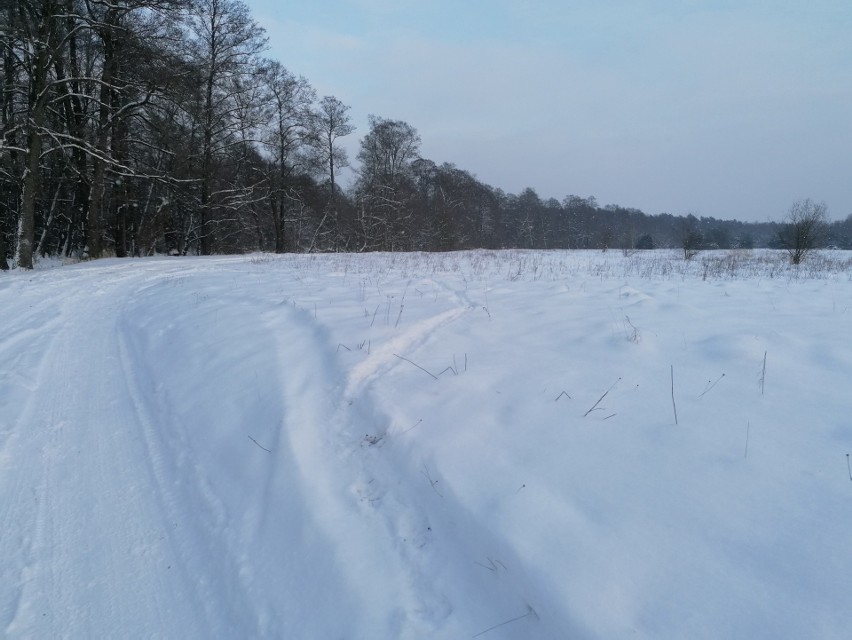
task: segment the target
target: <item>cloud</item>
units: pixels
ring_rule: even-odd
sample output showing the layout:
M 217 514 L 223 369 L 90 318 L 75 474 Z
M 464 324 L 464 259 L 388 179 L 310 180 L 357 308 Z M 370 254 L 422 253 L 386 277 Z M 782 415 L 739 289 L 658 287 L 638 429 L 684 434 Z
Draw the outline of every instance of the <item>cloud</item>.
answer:
M 565 3 L 537 0 L 523 5 L 495 0 L 488 15 L 475 0 L 450 13 L 441 1 L 425 5 L 384 0 L 347 0 L 355 14 L 313 21 L 264 19 L 277 55 L 293 71 L 307 75 L 321 94 L 334 94 L 350 105 L 361 135 L 366 132 L 367 113 L 406 120 L 422 133 L 424 156 L 454 163 L 511 192 L 533 185 L 544 197 L 578 193 L 654 212 L 695 210 L 705 215 L 767 218 L 802 194 L 837 202 L 844 216 L 852 202 L 844 188 L 852 143 L 848 106 L 852 101 L 852 41 L 842 34 L 844 20 L 827 21 L 830 2 L 815 0 L 816 23 L 792 3 L 703 2 Z M 347 141 L 353 157 L 357 151 L 357 137 Z

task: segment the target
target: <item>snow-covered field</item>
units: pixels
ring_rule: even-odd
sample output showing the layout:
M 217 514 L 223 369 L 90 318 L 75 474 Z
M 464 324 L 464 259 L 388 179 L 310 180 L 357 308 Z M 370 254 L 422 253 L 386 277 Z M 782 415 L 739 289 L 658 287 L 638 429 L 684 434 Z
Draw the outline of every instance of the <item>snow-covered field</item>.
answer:
M 0 277 L 0 637 L 90 637 L 393 639 L 716 638 L 852 638 L 852 266 L 847 255 L 817 256 L 797 272 L 769 254 L 704 254 L 689 264 L 668 253 L 475 252 L 437 255 L 269 256 L 109 260 Z

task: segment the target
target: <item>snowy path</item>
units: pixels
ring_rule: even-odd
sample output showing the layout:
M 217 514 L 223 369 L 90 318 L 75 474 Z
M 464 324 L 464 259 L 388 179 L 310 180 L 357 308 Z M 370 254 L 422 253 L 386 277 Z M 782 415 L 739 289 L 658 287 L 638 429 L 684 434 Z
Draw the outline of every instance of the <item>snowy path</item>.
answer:
M 223 275 L 147 262 L 144 266 L 113 265 L 76 279 L 70 270 L 40 289 L 30 312 L 5 327 L 0 356 L 7 366 L 0 485 L 4 530 L 2 625 L 7 636 L 45 636 L 56 630 L 71 637 L 118 636 L 133 628 L 146 635 L 212 637 L 421 637 L 432 633 L 453 610 L 443 593 L 435 592 L 421 560 L 432 530 L 417 505 L 418 493 L 400 485 L 394 471 L 364 448 L 362 426 L 380 420 L 363 391 L 377 372 L 401 365 L 392 354 L 410 348 L 465 311 L 463 306 L 427 317 L 378 348 L 348 375 L 337 368 L 329 341 L 307 312 L 257 297 L 256 291 L 221 285 Z M 55 274 L 36 274 L 35 279 L 54 280 Z M 175 297 L 183 297 L 186 305 L 175 308 Z
M 22 318 L 23 330 L 8 324 L 0 350 L 5 363 L 9 355 L 25 356 L 28 362 L 12 357 L 15 371 L 32 371 L 32 384 L 15 384 L 19 393 L 11 396 L 3 449 L 3 522 L 16 524 L 4 529 L 13 553 L 4 558 L 2 583 L 15 587 L 3 593 L 3 625 L 9 635 L 40 635 L 59 624 L 72 636 L 115 631 L 145 624 L 172 625 L 200 603 L 184 600 L 189 590 L 173 595 L 165 586 L 174 580 L 167 575 L 173 552 L 165 524 L 169 517 L 163 512 L 162 497 L 150 491 L 154 481 L 140 419 L 133 410 L 132 398 L 125 379 L 116 313 L 140 280 L 105 269 L 95 292 L 89 279 L 81 285 L 68 278 L 41 292 L 31 317 L 48 317 L 37 338 L 24 345 L 19 342 L 33 325 L 29 317 Z M 147 597 L 136 604 L 122 594 L 140 587 Z M 162 572 L 150 572 L 151 563 L 162 563 Z
M 538 254 L 520 254 L 524 263 L 483 267 L 481 253 L 459 258 L 325 258 L 108 261 L 0 278 L 0 635 L 6 637 L 149 637 L 461 638 L 732 637 L 844 637 L 852 618 L 845 606 L 852 594 L 852 556 L 846 543 L 852 488 L 842 456 L 852 448 L 848 423 L 852 346 L 841 340 L 850 314 L 852 283 L 841 281 L 792 284 L 739 281 L 720 284 L 588 278 L 516 281 Z M 681 423 L 673 425 L 668 374 L 674 364 Z M 771 383 L 761 395 L 755 376 L 767 351 Z M 602 411 L 586 412 L 611 384 Z

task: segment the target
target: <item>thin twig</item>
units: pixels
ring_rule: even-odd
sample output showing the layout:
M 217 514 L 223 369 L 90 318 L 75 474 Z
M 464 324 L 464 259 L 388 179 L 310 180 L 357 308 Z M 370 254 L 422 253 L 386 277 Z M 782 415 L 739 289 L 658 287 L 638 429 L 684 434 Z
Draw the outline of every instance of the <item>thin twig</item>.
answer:
M 342 343 L 339 343 L 337 348 L 337 352 L 339 352 L 339 349 L 342 347 L 346 349 L 347 351 L 351 351 L 351 349 L 347 346 Z
M 750 425 L 750 420 L 747 424 L 747 430 L 745 446 L 744 458 L 747 458 L 748 450 L 749 439 Z M 852 479 L 852 477 L 849 478 Z
M 424 462 L 423 467 L 425 471 L 421 472 L 430 484 L 433 489 L 439 496 L 443 498 L 443 496 L 438 490 L 436 486 L 439 482 L 437 480 L 433 480 L 427 467 Z
M 764 395 L 765 377 L 767 352 L 765 351 L 763 360 L 762 371 L 760 381 L 761 391 L 761 395 Z
M 572 399 L 572 398 L 567 392 L 563 390 L 555 399 L 554 402 L 557 402 L 563 396 L 567 397 L 568 399 Z
M 474 561 L 474 564 L 478 565 L 490 571 L 497 572 L 501 566 L 505 571 L 509 571 L 506 567 L 501 561 L 497 560 L 496 561 L 490 557 L 485 556 L 489 564 L 487 565 L 478 561 Z
M 272 451 L 271 450 L 264 447 L 257 442 L 253 437 L 249 435 L 248 438 L 253 442 L 260 448 L 267 452 L 271 453 Z
M 527 604 L 528 609 L 527 613 L 505 621 L 491 627 L 472 636 L 472 638 L 476 638 L 481 636 L 491 631 L 511 623 L 525 618 L 532 617 L 538 617 L 534 609 Z
M 424 421 L 423 420 L 422 418 L 416 422 L 414 425 L 402 432 L 400 434 L 404 434 L 412 430 Z
M 852 481 L 852 467 L 850 467 L 850 454 L 846 453 L 847 462 L 847 466 L 849 473 L 850 481 Z
M 619 377 L 615 383 L 607 390 L 589 410 L 585 413 L 583 417 L 585 417 L 590 413 L 595 410 L 600 403 L 606 396 L 620 381 L 622 377 Z
M 718 383 L 721 379 L 725 377 L 725 373 L 722 373 L 720 377 L 714 382 L 707 387 L 698 397 L 699 399 L 714 388 Z
M 677 413 L 676 406 L 674 392 L 673 366 L 674 365 L 670 365 L 671 367 L 671 394 L 673 406 L 675 422 L 677 426 L 678 423 Z
M 627 335 L 628 340 L 637 344 L 641 341 L 641 335 L 637 327 L 634 326 L 627 315 L 624 315 L 627 323 L 633 331 L 632 330 L 632 334 Z
M 419 369 L 423 371 L 433 378 L 433 379 L 438 380 L 438 377 L 419 365 L 412 361 L 408 359 L 397 354 L 393 354 L 394 356 L 411 364 Z

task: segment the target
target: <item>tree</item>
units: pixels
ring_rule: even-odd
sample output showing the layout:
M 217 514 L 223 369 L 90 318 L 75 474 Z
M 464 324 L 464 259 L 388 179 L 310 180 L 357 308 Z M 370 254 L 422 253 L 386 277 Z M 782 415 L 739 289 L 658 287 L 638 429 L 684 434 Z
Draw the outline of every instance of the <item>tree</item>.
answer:
M 0 146 L 0 199 L 4 206 L 5 222 L 17 221 L 15 252 L 20 268 L 31 268 L 35 253 L 79 253 L 88 245 L 90 257 L 98 257 L 112 232 L 117 255 L 122 255 L 131 208 L 136 211 L 132 196 L 152 175 L 137 164 L 141 156 L 150 156 L 150 100 L 161 85 L 162 67 L 155 61 L 165 41 L 173 42 L 182 0 L 12 0 L 0 9 L 3 90 L 0 105 L 2 136 Z
M 157 82 L 145 70 L 154 64 L 147 43 L 157 38 L 158 20 L 151 20 L 148 16 L 175 10 L 173 0 L 113 0 L 109 2 L 85 2 L 85 11 L 80 12 L 77 26 L 94 34 L 100 61 L 99 70 L 89 73 L 92 84 L 97 87 L 96 112 L 92 141 L 85 146 L 93 166 L 88 182 L 90 186 L 86 214 L 87 247 L 89 258 L 100 258 L 103 252 L 104 232 L 111 195 L 122 214 L 125 223 L 114 224 L 117 255 L 125 256 L 127 211 L 126 190 L 121 189 L 116 195 L 112 193 L 113 181 L 120 182 L 122 174 L 129 177 L 134 171 L 127 166 L 129 149 L 129 121 L 149 102 Z M 56 85 L 62 94 L 66 83 L 62 82 Z M 65 0 L 69 8 L 73 2 Z M 78 145 L 82 136 L 78 133 Z
M 703 236 L 698 227 L 698 222 L 694 215 L 691 214 L 681 220 L 680 241 L 685 260 L 690 260 L 697 255 L 703 242 Z
M 269 182 L 269 205 L 272 216 L 275 253 L 282 253 L 286 250 L 285 233 L 287 214 L 291 209 L 292 197 L 292 178 L 294 173 L 306 163 L 302 150 L 310 136 L 311 106 L 315 97 L 314 90 L 305 78 L 295 76 L 277 61 L 264 61 L 260 76 L 266 95 L 262 101 L 267 104 L 267 120 L 261 140 L 271 155 Z
M 653 250 L 655 247 L 654 238 L 649 234 L 645 234 L 640 236 L 635 244 L 635 248 L 639 250 Z
M 536 248 L 546 248 L 547 229 L 545 228 L 543 212 L 544 206 L 538 194 L 534 189 L 527 187 L 515 198 L 510 200 L 511 206 L 510 216 L 514 219 L 517 234 L 516 241 L 520 247 L 531 249 Z
M 753 236 L 747 232 L 743 232 L 735 239 L 734 247 L 738 249 L 749 250 L 754 249 L 754 245 L 755 245 Z
M 824 202 L 817 203 L 808 198 L 794 202 L 785 219 L 785 223 L 779 232 L 779 243 L 787 252 L 793 265 L 799 265 L 812 250 L 819 247 L 826 235 L 828 225 L 827 206 Z
M 369 119 L 370 131 L 362 140 L 358 158 L 361 163 L 360 175 L 356 189 L 359 201 L 359 212 L 362 249 L 403 250 L 410 248 L 411 236 L 408 227 L 413 211 L 412 202 L 416 189 L 411 172 L 411 164 L 418 157 L 421 138 L 414 127 L 402 121 L 386 119 L 371 115 Z
M 17 69 L 13 47 L 13 31 L 16 7 L 10 2 L 4 10 L 0 10 L 0 62 L 2 69 L 0 76 L 0 270 L 8 270 L 6 242 L 8 230 L 7 224 L 17 210 L 19 197 L 18 192 L 17 168 L 19 152 L 16 141 L 16 124 L 14 112 L 15 93 L 14 89 Z
M 369 119 L 370 131 L 362 140 L 358 158 L 362 164 L 362 175 L 371 180 L 389 181 L 408 172 L 410 165 L 418 156 L 421 139 L 415 128 L 406 122 L 381 118 L 370 114 Z
M 40 179 L 43 141 L 47 134 L 48 106 L 50 96 L 51 70 L 63 44 L 63 40 L 60 34 L 62 9 L 55 0 L 27 1 L 9 3 L 10 31 L 16 31 L 17 39 L 12 41 L 17 59 L 21 60 L 22 72 L 26 83 L 25 96 L 22 101 L 27 115 L 22 121 L 23 156 L 16 252 L 16 261 L 19 268 L 32 269 L 35 228 L 35 211 Z M 17 29 L 12 29 L 12 5 L 17 5 Z
M 336 193 L 335 170 L 348 166 L 348 158 L 345 149 L 338 144 L 337 140 L 350 134 L 355 130 L 348 112 L 350 108 L 334 96 L 324 96 L 313 116 L 315 141 L 314 145 L 316 150 L 318 161 L 323 170 L 329 176 L 329 206 L 334 212 Z
M 272 212 L 274 236 L 274 249 L 277 254 L 285 251 L 285 222 L 292 202 L 291 177 L 304 161 L 299 152 L 310 137 L 312 115 L 310 109 L 315 97 L 315 91 L 304 77 L 297 77 L 276 61 L 267 61 L 261 75 L 268 97 L 269 120 L 263 140 L 272 157 L 272 173 L 270 177 L 271 194 L 270 207 Z
M 205 256 L 213 251 L 213 214 L 216 206 L 228 206 L 240 198 L 231 187 L 220 188 L 217 179 L 217 164 L 230 150 L 239 127 L 235 122 L 235 102 L 239 94 L 254 87 L 249 77 L 257 70 L 257 57 L 267 44 L 263 29 L 254 22 L 246 5 L 238 0 L 194 0 L 188 24 L 192 38 L 190 50 L 191 63 L 199 70 L 200 88 L 198 117 L 201 133 L 199 215 L 199 227 L 200 253 Z

